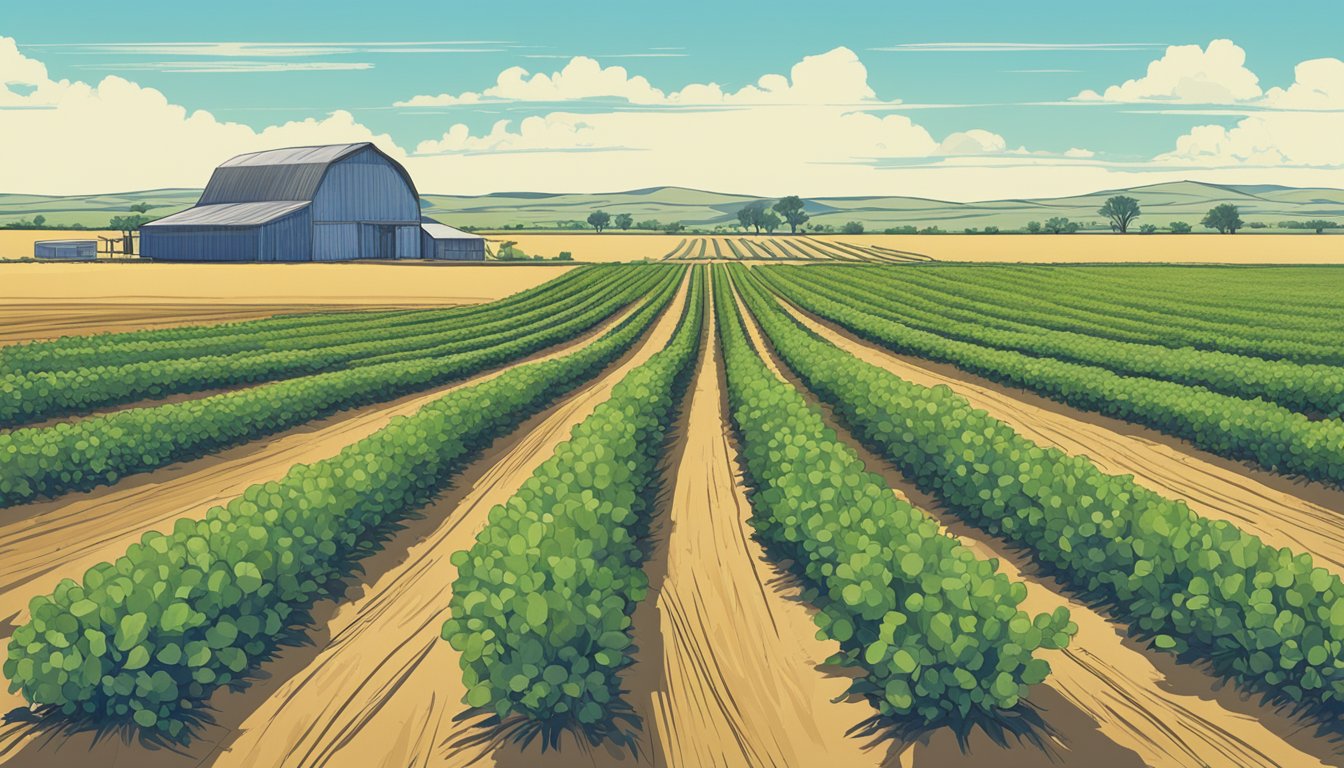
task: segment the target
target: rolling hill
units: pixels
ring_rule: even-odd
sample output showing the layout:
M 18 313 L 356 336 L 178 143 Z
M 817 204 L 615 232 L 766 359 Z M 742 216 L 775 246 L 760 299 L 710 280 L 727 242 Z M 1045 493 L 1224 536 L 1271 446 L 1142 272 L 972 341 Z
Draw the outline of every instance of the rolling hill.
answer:
M 961 203 L 902 196 L 818 197 L 805 199 L 813 222 L 838 227 L 848 221 L 860 221 L 870 232 L 900 226 L 936 227 L 953 232 L 990 226 L 1007 230 L 1022 228 L 1028 221 L 1060 216 L 1100 228 L 1104 225 L 1097 210 L 1108 196 L 1125 193 L 1138 199 L 1144 211 L 1141 221 L 1164 227 L 1173 220 L 1197 224 L 1210 207 L 1223 203 L 1237 204 L 1244 220 L 1273 226 L 1279 222 L 1330 219 L 1344 224 L 1344 190 L 1291 188 L 1271 185 L 1218 185 L 1185 180 L 1060 198 L 1004 200 Z M 690 229 L 707 229 L 736 223 L 735 211 L 757 197 L 673 187 L 652 188 L 600 194 L 504 192 L 478 196 L 423 194 L 426 215 L 463 227 L 486 229 L 521 226 L 530 229 L 557 229 L 583 222 L 592 210 L 631 214 L 636 221 L 681 222 Z M 102 227 L 111 216 L 124 215 L 134 203 L 149 203 L 151 216 L 167 215 L 195 204 L 199 189 L 165 189 L 136 192 L 58 197 L 0 193 L 0 225 L 43 215 L 48 224 Z

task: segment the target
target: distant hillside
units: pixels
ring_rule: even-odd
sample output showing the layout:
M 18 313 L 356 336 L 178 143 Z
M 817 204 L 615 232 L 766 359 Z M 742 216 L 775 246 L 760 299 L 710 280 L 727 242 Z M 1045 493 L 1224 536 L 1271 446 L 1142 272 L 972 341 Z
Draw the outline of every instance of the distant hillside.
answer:
M 1165 227 L 1174 220 L 1196 225 L 1210 207 L 1223 203 L 1237 204 L 1244 220 L 1273 226 L 1281 221 L 1334 220 L 1344 225 L 1344 190 L 1291 188 L 1271 185 L 1219 185 L 1186 181 L 1104 191 L 1070 197 L 957 203 L 910 197 L 806 197 L 806 206 L 814 223 L 839 227 L 850 220 L 862 223 L 869 232 L 902 226 L 935 227 L 954 232 L 991 226 L 1006 230 L 1023 228 L 1027 222 L 1059 216 L 1102 229 L 1106 223 L 1096 211 L 1108 196 L 1125 193 L 1139 200 L 1144 214 L 1139 222 Z M 690 229 L 707 229 L 736 223 L 735 211 L 756 197 L 671 187 L 660 187 L 604 194 L 500 193 L 478 196 L 424 194 L 425 214 L 457 226 L 484 229 L 515 227 L 553 229 L 584 220 L 594 210 L 631 214 L 637 221 L 681 222 Z M 60 197 L 0 194 L 0 225 L 44 216 L 48 225 L 102 227 L 111 216 L 125 215 L 132 204 L 149 203 L 149 216 L 163 216 L 193 205 L 200 190 L 167 189 L 125 193 Z

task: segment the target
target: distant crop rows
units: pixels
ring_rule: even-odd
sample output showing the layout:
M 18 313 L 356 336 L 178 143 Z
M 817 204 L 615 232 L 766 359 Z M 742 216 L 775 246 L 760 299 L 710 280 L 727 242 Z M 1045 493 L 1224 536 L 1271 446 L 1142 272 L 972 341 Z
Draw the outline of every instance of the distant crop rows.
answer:
M 858 263 L 905 263 L 930 261 L 926 255 L 875 246 L 858 246 L 833 240 L 797 235 L 772 235 L 768 236 L 723 236 L 692 238 L 683 238 L 673 249 L 663 256 L 664 260 L 732 259 L 766 261 L 838 261 Z
M 529 317 L 526 322 L 492 337 L 490 347 L 469 346 L 467 351 L 369 365 L 290 379 L 243 390 L 184 402 L 131 409 L 45 427 L 20 429 L 0 434 L 0 456 L 8 457 L 0 466 L 0 506 L 111 483 L 125 476 L 198 456 L 294 426 L 334 412 L 367 403 L 383 401 L 460 378 L 518 358 L 573 337 L 593 327 L 625 305 L 674 280 L 678 270 L 625 267 L 613 272 L 603 269 L 589 274 L 597 287 L 605 286 L 612 275 L 623 281 L 620 288 L 558 316 Z
M 1269 470 L 1344 486 L 1344 421 L 1338 418 L 1313 418 L 1268 400 L 1224 395 L 1204 386 L 1118 373 L 1110 368 L 1047 357 L 1039 350 L 1034 354 L 956 339 L 954 334 L 941 335 L 895 319 L 901 311 L 882 309 L 880 299 L 832 284 L 840 276 L 828 271 L 772 270 L 764 275 L 771 285 L 802 307 L 899 352 L 953 365 L 989 379 L 1021 387 L 1084 409 L 1144 425 L 1180 437 L 1209 452 L 1230 458 L 1250 460 Z M 1263 373 L 1274 366 L 1267 361 L 1249 362 L 1246 369 L 1260 371 L 1264 380 L 1285 391 L 1293 390 L 1292 381 L 1299 384 L 1292 397 L 1310 399 L 1340 380 L 1318 370 Z M 1155 348 L 1145 367 L 1167 365 L 1165 376 L 1195 380 L 1200 353 L 1191 351 L 1169 355 Z M 1234 390 L 1238 384 L 1235 373 L 1224 378 L 1205 370 L 1206 383 Z M 1105 357 L 1100 345 L 1079 344 L 1089 355 Z M 1022 346 L 1044 347 L 1050 343 L 1042 334 L 1038 346 L 1014 336 Z M 1318 407 L 1331 409 L 1336 401 L 1327 397 Z M 1112 361 L 1107 364 L 1123 370 L 1124 361 Z

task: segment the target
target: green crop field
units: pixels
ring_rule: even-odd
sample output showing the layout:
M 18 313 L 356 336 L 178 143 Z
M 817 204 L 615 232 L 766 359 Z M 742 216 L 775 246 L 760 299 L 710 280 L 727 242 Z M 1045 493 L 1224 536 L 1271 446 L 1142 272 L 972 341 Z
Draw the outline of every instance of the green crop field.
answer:
M 437 713 L 448 763 L 522 749 L 531 765 L 563 765 L 594 750 L 621 760 L 660 760 L 650 734 L 706 706 L 748 721 L 787 706 L 811 713 L 819 755 L 871 738 L 907 749 L 948 739 L 987 761 L 999 751 L 1092 739 L 1100 762 L 1132 749 L 1119 723 L 1158 718 L 1174 732 L 1226 716 L 1273 753 L 1332 758 L 1327 734 L 1344 713 L 1344 270 L 1335 267 L 1017 266 L 941 264 L 835 243 L 814 260 L 811 241 L 683 238 L 663 261 L 580 266 L 540 285 L 483 305 L 280 316 L 217 324 L 71 336 L 0 346 L 0 523 L 10 549 L 0 610 L 12 610 L 3 669 L 18 724 L 0 743 L 31 747 L 43 733 L 121 733 L 120 756 L 171 746 L 155 760 L 197 762 L 252 712 L 307 696 L 341 710 Z M 1278 747 L 1279 727 L 1300 735 Z

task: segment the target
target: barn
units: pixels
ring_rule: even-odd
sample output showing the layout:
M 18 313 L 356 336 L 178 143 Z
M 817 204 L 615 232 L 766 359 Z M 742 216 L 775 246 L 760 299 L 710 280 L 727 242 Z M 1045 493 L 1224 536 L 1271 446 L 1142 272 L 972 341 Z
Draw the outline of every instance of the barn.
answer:
M 446 260 L 471 260 L 480 261 L 485 259 L 485 239 L 481 236 L 460 230 L 426 218 L 421 223 L 422 237 L 421 252 L 423 258 Z
M 421 257 L 422 234 L 419 196 L 405 168 L 369 142 L 348 144 L 278 149 L 237 156 L 217 167 L 195 207 L 147 224 L 141 228 L 141 255 L 159 261 L 340 261 L 358 259 L 412 259 Z

